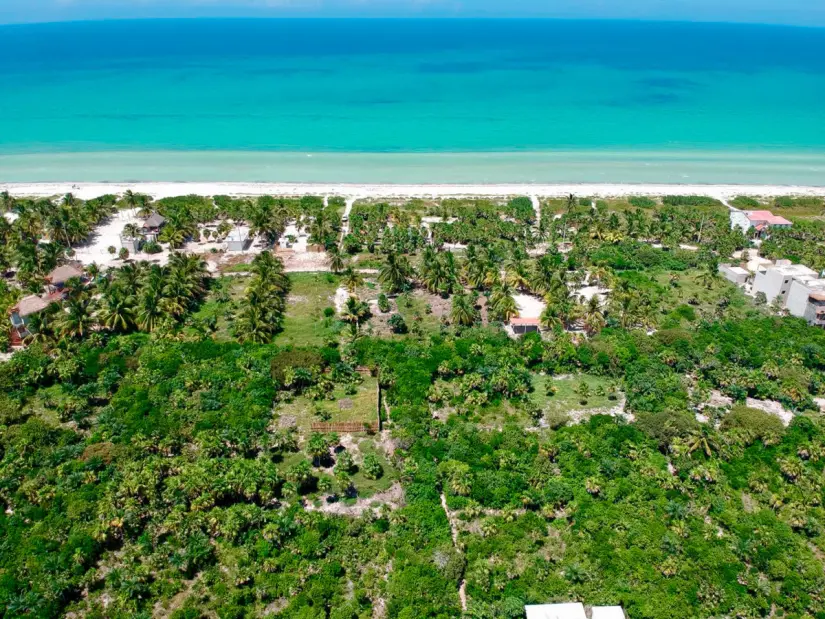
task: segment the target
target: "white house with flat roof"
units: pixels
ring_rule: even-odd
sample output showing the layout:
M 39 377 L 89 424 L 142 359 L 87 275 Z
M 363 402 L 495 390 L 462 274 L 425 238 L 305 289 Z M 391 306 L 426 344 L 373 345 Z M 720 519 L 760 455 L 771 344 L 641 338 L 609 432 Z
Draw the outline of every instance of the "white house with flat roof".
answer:
M 744 285 L 750 276 L 750 272 L 740 266 L 736 266 L 728 264 L 720 264 L 718 267 L 718 271 L 722 277 L 735 284 L 740 285 Z
M 765 295 L 769 303 L 778 298 L 784 307 L 785 306 L 792 282 L 796 280 L 806 281 L 817 278 L 817 273 L 804 265 L 795 265 L 786 260 L 778 260 L 775 265 L 756 272 L 753 284 L 753 293 L 757 294 L 762 291 Z
M 825 279 L 814 278 L 798 278 L 791 282 L 786 303 L 786 308 L 791 315 L 806 319 L 810 325 L 825 326 Z

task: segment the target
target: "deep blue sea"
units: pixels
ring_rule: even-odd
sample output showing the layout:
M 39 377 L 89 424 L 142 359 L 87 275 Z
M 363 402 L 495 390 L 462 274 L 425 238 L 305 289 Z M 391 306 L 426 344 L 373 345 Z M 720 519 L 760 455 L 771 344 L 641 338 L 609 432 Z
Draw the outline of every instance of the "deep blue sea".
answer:
M 59 180 L 216 180 L 337 180 L 366 181 L 599 181 L 772 182 L 825 184 L 825 29 L 737 25 L 600 21 L 508 20 L 155 20 L 0 26 L 0 181 Z

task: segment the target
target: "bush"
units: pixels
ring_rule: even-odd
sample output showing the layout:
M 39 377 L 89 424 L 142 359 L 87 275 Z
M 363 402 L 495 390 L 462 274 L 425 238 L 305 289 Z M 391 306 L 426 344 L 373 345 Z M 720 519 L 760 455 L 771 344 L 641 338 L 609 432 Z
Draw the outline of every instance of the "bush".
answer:
M 639 208 L 643 208 L 647 209 L 652 208 L 656 206 L 656 201 L 648 197 L 640 196 L 633 196 L 628 199 L 628 202 L 633 206 Z
M 736 196 L 730 203 L 734 206 L 738 208 L 747 209 L 756 209 L 761 206 L 759 202 L 755 199 L 750 197 L 744 196 Z
M 23 411 L 19 403 L 16 401 L 6 396 L 0 395 L 0 425 L 9 425 L 19 423 L 25 420 L 27 416 Z
M 725 415 L 721 423 L 721 429 L 740 432 L 749 443 L 769 437 L 779 437 L 784 431 L 784 426 L 778 417 L 767 412 L 740 404 L 733 407 L 729 413 Z
M 407 333 L 408 329 L 407 325 L 402 315 L 398 314 L 394 314 L 389 319 L 388 323 L 394 333 L 398 334 L 402 334 Z
M 335 309 L 332 307 L 327 307 L 323 310 L 323 314 L 325 318 L 330 318 L 335 316 Z
M 376 480 L 383 476 L 383 468 L 375 455 L 370 453 L 365 456 L 362 467 L 361 467 L 365 477 L 372 480 Z
M 391 307 L 388 299 L 385 293 L 381 293 L 378 298 L 378 307 L 381 312 L 386 313 L 390 311 Z
M 152 254 L 156 254 L 162 252 L 162 247 L 157 241 L 151 240 L 144 243 L 141 249 L 145 253 Z
M 663 204 L 671 206 L 716 206 L 720 205 L 719 200 L 708 196 L 692 196 L 671 195 L 663 197 Z
M 687 436 L 699 429 L 699 424 L 694 415 L 685 410 L 666 410 L 662 411 L 638 413 L 636 417 L 636 426 L 641 430 L 656 440 L 661 448 L 667 446 L 674 438 Z

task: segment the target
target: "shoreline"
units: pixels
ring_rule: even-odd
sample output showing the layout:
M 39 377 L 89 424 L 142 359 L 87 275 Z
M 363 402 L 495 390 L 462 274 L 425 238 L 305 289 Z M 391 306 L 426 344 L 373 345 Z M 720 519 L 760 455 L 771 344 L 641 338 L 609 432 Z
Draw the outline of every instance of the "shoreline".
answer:
M 210 183 L 216 180 L 251 185 L 414 185 L 497 185 L 731 185 L 814 186 L 825 185 L 825 152 L 743 152 L 736 150 L 624 150 L 601 149 L 572 151 L 456 152 L 309 152 L 263 151 L 114 151 L 24 154 L 0 154 L 0 183 L 32 184 L 145 183 Z
M 617 198 L 631 196 L 704 195 L 723 200 L 741 195 L 755 197 L 798 196 L 825 196 L 825 185 L 737 184 L 578 183 L 560 184 L 541 184 L 519 183 L 486 184 L 482 183 L 465 184 L 355 183 L 264 183 L 236 182 L 184 182 L 137 182 L 133 183 L 113 182 L 0 183 L 0 191 L 7 191 L 15 197 L 51 197 L 72 193 L 80 199 L 88 199 L 107 194 L 121 194 L 128 190 L 149 195 L 156 199 L 190 194 L 206 196 L 227 195 L 235 197 L 327 195 L 359 199 L 382 198 L 390 199 L 407 198 L 500 198 L 521 195 L 550 198 L 567 196 L 571 193 L 580 197 Z

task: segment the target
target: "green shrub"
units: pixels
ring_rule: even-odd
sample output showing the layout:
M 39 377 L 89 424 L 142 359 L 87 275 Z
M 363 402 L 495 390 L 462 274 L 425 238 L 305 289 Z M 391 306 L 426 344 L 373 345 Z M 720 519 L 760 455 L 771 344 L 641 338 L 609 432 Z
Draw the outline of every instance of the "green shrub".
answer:
M 671 195 L 663 197 L 663 204 L 671 206 L 717 206 L 721 204 L 719 200 L 708 196 L 692 196 Z
M 758 200 L 747 196 L 738 196 L 733 199 L 729 202 L 734 206 L 743 209 L 758 209 L 761 205 Z
M 641 430 L 656 440 L 660 447 L 666 447 L 673 439 L 678 437 L 683 438 L 698 430 L 699 424 L 694 415 L 686 410 L 663 410 L 655 412 L 642 412 L 636 414 L 636 426 Z
M 393 314 L 389 319 L 388 323 L 394 333 L 398 334 L 402 334 L 407 333 L 408 329 L 407 325 L 402 315 L 398 314 Z
M 648 209 L 652 208 L 656 206 L 656 201 L 648 197 L 640 196 L 633 196 L 628 199 L 628 201 L 633 207 Z
M 390 311 L 391 307 L 388 299 L 385 293 L 381 293 L 378 298 L 378 308 L 382 313 L 386 313 Z
M 778 437 L 785 431 L 781 420 L 776 416 L 764 411 L 739 404 L 733 407 L 729 413 L 724 416 L 721 423 L 721 429 L 737 431 L 741 433 L 749 443 L 769 437 Z

